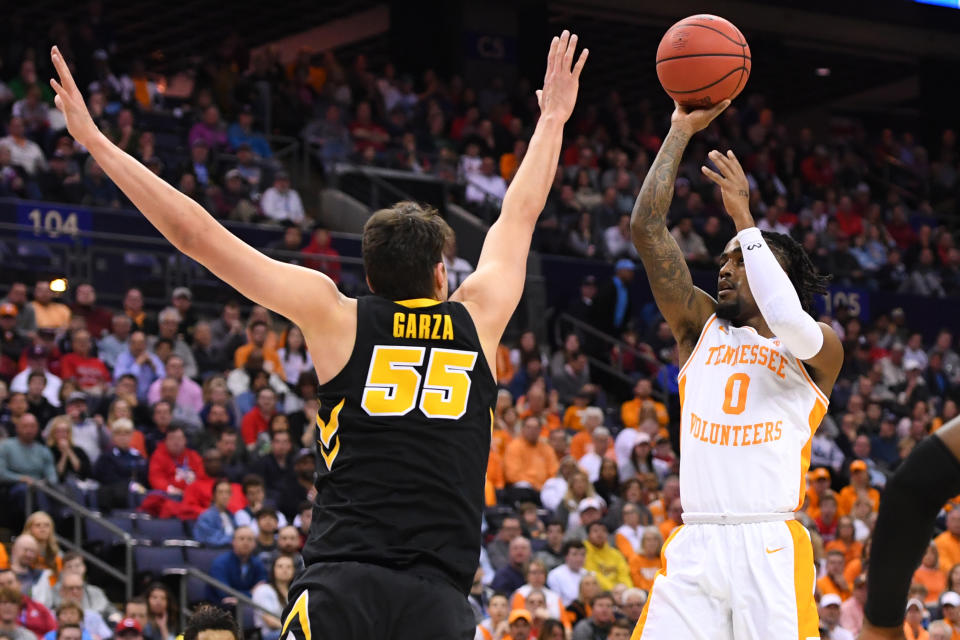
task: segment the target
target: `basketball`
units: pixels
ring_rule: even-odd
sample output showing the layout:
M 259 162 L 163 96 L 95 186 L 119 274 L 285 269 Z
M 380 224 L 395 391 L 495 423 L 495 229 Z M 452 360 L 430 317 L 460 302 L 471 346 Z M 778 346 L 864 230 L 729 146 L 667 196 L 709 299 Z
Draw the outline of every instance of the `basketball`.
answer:
M 659 81 L 669 96 L 684 106 L 700 108 L 707 108 L 726 99 L 733 99 L 742 91 L 750 75 L 751 65 L 750 49 L 743 35 L 736 26 L 722 17 L 706 14 L 699 14 L 684 18 L 669 28 L 661 40 L 657 51 L 656 66 Z

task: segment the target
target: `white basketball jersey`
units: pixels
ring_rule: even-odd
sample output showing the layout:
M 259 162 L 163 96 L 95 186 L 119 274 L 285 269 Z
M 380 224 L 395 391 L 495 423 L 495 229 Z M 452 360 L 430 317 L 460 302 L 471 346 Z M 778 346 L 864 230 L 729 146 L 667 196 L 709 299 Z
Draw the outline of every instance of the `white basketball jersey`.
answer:
M 805 478 L 809 466 L 812 436 L 827 410 L 828 400 L 811 379 L 800 361 L 783 347 L 779 340 L 762 337 L 751 327 L 736 327 L 714 315 L 707 322 L 694 350 L 678 375 L 681 405 L 681 457 L 680 478 L 681 500 L 684 511 L 717 514 L 751 514 L 792 512 L 801 508 L 806 487 Z

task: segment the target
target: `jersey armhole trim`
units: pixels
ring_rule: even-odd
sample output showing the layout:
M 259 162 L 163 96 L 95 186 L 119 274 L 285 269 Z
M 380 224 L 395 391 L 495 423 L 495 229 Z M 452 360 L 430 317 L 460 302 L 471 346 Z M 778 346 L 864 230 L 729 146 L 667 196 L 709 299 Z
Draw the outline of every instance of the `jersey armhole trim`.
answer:
M 819 399 L 827 406 L 829 406 L 829 399 L 826 395 L 812 379 L 807 372 L 801 360 L 794 355 L 794 359 L 803 377 L 816 393 Z
M 415 298 L 417 299 L 400 300 L 392 301 L 396 304 L 408 308 L 421 308 L 439 305 L 442 301 L 426 298 Z
M 708 319 L 703 328 L 696 344 L 690 355 L 681 368 L 678 373 L 677 379 L 679 380 L 684 374 L 686 369 L 693 359 L 699 348 L 703 342 L 709 328 L 717 318 L 716 314 L 712 314 Z

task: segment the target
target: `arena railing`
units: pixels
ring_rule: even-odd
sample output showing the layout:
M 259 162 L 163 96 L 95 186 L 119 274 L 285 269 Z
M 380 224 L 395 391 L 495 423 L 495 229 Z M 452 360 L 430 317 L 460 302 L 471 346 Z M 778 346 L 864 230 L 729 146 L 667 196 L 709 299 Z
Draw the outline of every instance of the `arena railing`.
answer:
M 137 542 L 130 534 L 83 505 L 43 481 L 37 481 L 27 486 L 26 496 L 26 513 L 33 513 L 34 504 L 42 502 L 33 492 L 41 493 L 46 501 L 53 501 L 70 510 L 73 515 L 73 539 L 55 533 L 58 543 L 66 549 L 80 554 L 84 560 L 123 584 L 126 601 L 133 598 L 134 574 L 133 549 Z M 124 566 L 122 571 L 83 548 L 83 527 L 84 521 L 92 522 L 116 536 L 124 548 Z
M 247 621 L 244 616 L 244 609 L 248 608 L 251 612 L 255 610 L 273 616 L 279 617 L 276 613 L 254 602 L 252 598 L 194 567 L 173 567 L 163 571 L 164 575 L 179 577 L 179 603 L 181 628 L 185 627 L 189 613 L 188 581 L 192 578 L 198 580 L 211 587 L 225 593 L 237 601 L 236 605 L 237 613 L 235 617 L 242 638 Z

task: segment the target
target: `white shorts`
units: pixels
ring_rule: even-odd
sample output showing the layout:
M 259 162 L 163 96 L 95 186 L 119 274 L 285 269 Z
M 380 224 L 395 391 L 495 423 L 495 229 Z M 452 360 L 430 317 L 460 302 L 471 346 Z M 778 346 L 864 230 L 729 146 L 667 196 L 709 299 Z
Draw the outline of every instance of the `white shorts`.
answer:
M 819 640 L 819 619 L 814 597 L 815 571 L 809 534 L 798 521 L 790 520 L 744 524 L 688 524 L 677 528 L 666 541 L 661 552 L 662 563 L 631 640 Z

